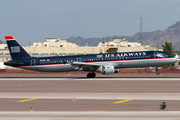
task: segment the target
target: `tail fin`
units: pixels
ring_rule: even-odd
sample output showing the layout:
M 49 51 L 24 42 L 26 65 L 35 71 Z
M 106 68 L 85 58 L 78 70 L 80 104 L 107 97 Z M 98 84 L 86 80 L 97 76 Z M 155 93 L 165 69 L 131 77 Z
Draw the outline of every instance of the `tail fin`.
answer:
M 5 36 L 5 37 L 9 50 L 12 60 L 23 59 L 21 58 L 31 57 L 22 47 L 15 39 L 14 37 L 10 36 Z

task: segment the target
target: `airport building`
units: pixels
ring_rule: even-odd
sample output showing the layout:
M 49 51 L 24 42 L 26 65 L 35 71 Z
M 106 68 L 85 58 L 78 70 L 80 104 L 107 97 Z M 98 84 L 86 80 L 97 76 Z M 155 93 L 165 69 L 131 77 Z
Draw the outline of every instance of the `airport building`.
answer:
M 144 51 L 157 50 L 157 47 L 152 47 L 149 45 L 142 46 L 141 43 L 135 42 L 128 42 L 127 39 L 123 38 L 112 38 L 110 42 L 101 42 L 97 45 L 99 46 L 81 46 L 74 43 L 71 43 L 66 40 L 68 39 L 52 38 L 47 38 L 46 37 L 45 42 L 41 42 L 33 43 L 33 45 L 24 47 L 25 50 L 32 56 L 36 57 L 53 56 L 64 56 L 69 55 L 88 54 L 93 54 L 106 53 L 123 52 L 140 51 Z M 10 60 L 11 60 L 10 54 L 8 49 L 7 44 L 0 44 L 0 62 L 4 62 Z M 159 49 L 158 50 L 162 51 L 162 49 Z

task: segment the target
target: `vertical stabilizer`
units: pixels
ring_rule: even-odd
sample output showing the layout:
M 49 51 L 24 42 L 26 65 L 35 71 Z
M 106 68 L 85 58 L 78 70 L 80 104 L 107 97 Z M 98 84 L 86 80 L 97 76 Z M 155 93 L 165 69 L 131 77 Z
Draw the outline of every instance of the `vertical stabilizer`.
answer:
M 22 47 L 15 39 L 14 37 L 10 36 L 5 36 L 5 37 L 9 50 L 12 60 L 16 60 L 28 57 L 31 57 Z

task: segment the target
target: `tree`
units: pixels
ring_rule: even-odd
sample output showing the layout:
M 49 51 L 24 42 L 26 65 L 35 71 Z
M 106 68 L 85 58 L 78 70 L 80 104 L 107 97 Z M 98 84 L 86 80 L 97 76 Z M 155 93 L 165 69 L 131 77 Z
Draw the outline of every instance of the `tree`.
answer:
M 174 51 L 174 49 L 171 42 L 167 43 L 169 42 L 166 41 L 165 45 L 162 45 L 163 49 L 163 51 L 167 52 L 168 53 L 173 56 L 175 56 L 173 49 Z M 174 64 L 170 65 L 161 66 L 164 68 L 167 68 L 171 66 L 174 66 Z
M 168 42 L 166 41 L 165 45 L 162 45 L 163 49 L 163 51 L 167 52 L 168 53 L 173 56 L 175 56 L 173 49 L 174 51 L 174 49 L 171 42 Z

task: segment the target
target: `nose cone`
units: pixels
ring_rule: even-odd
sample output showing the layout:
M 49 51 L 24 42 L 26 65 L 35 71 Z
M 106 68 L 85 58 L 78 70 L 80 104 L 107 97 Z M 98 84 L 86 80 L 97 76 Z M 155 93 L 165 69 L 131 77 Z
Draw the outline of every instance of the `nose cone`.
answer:
M 169 59 L 169 64 L 172 64 L 179 60 L 180 60 L 180 59 L 178 59 L 174 57 Z

